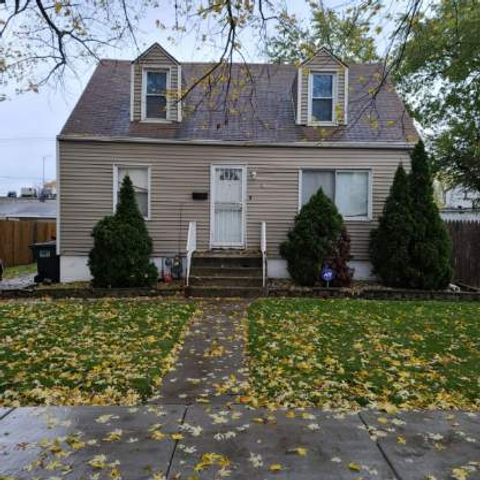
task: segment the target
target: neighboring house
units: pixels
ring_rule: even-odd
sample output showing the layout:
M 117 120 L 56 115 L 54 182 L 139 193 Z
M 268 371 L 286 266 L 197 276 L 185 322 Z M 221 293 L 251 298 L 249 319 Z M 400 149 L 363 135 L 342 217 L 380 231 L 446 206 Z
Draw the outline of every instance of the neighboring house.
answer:
M 15 220 L 28 220 L 51 221 L 56 221 L 57 213 L 57 200 L 49 200 L 41 201 L 35 198 L 30 198 L 0 197 L 0 219 Z
M 199 63 L 180 63 L 160 46 L 156 43 L 133 62 L 104 60 L 97 68 L 58 138 L 58 163 L 60 210 L 58 242 L 62 281 L 88 279 L 87 255 L 92 245 L 91 230 L 98 220 L 114 211 L 120 182 L 127 172 L 131 177 L 153 241 L 155 260 L 179 253 L 185 256 L 188 221 L 196 221 L 197 250 L 224 249 L 259 250 L 261 240 L 261 222 L 267 222 L 268 276 L 287 277 L 286 262 L 279 256 L 279 245 L 285 238 L 299 209 L 320 186 L 336 204 L 343 216 L 352 239 L 353 264 L 358 279 L 371 276 L 368 247 L 370 230 L 376 225 L 398 164 L 409 166 L 409 152 L 418 137 L 412 122 L 388 78 L 376 95 L 375 89 L 383 73 L 382 66 L 377 64 L 347 65 L 323 48 L 301 66 L 270 64 L 235 64 L 231 66 L 231 82 L 226 81 L 230 66 L 221 66 L 205 81 L 190 89 L 215 64 Z
M 474 221 L 480 221 L 480 195 L 479 193 L 460 186 L 449 188 L 441 188 L 441 202 L 442 206 L 440 212 L 442 218 L 446 221 L 461 221 L 465 222 Z
M 443 192 L 444 205 L 443 209 L 449 210 L 456 209 L 465 209 L 469 210 L 480 207 L 480 193 L 465 188 L 460 186 L 447 189 Z

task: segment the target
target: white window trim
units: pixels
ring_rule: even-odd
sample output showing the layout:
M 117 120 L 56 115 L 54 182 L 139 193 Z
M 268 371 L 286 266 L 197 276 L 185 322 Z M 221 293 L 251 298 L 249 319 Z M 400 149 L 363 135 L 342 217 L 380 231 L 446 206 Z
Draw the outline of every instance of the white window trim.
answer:
M 130 91 L 130 121 L 133 122 L 134 120 L 135 97 L 134 93 L 135 73 L 135 66 L 133 63 L 131 66 Z
M 338 125 L 336 114 L 336 107 L 338 99 L 338 72 L 330 70 L 313 70 L 309 72 L 308 83 L 308 124 L 314 126 L 334 126 Z M 312 114 L 313 83 L 313 76 L 316 74 L 332 75 L 332 121 L 318 121 L 313 119 Z
M 297 80 L 297 103 L 296 120 L 296 124 L 301 126 L 302 122 L 302 112 L 301 108 L 302 104 L 302 91 L 303 71 L 301 67 L 298 69 Z
M 151 65 L 142 68 L 142 87 L 141 110 L 141 121 L 147 123 L 171 123 L 171 109 L 170 100 L 168 97 L 168 93 L 171 89 L 171 66 L 165 65 Z M 160 71 L 165 71 L 167 75 L 166 82 L 166 88 L 167 92 L 166 99 L 166 118 L 147 118 L 146 113 L 147 77 L 147 72 L 157 72 Z
M 369 222 L 373 220 L 373 177 L 372 170 L 367 168 L 349 169 L 339 168 L 341 169 L 331 168 L 318 168 L 304 167 L 299 170 L 298 179 L 298 211 L 300 211 L 302 207 L 303 171 L 333 172 L 335 176 L 335 184 L 334 188 L 335 196 L 334 203 L 337 204 L 336 199 L 336 193 L 337 191 L 336 184 L 337 173 L 358 173 L 363 172 L 368 174 L 367 216 L 359 217 L 342 217 L 347 222 Z
M 56 211 L 57 215 L 56 224 L 56 254 L 61 255 L 61 207 L 61 179 L 60 156 L 60 142 L 57 137 L 56 142 L 56 162 L 57 184 L 57 192 Z
M 345 67 L 344 76 L 344 124 L 347 125 L 348 123 L 348 94 L 349 74 L 349 69 Z
M 216 248 L 225 249 L 247 249 L 247 184 L 248 186 L 247 179 L 248 170 L 246 164 L 233 164 L 225 163 L 217 164 L 215 163 L 210 165 L 210 238 L 209 245 L 210 249 Z M 215 212 L 215 168 L 237 168 L 242 169 L 242 201 L 243 205 L 242 210 L 242 242 L 238 244 L 220 245 L 214 242 Z
M 113 166 L 113 200 L 112 204 L 113 206 L 112 210 L 114 214 L 116 211 L 118 200 L 118 177 L 119 179 L 118 172 L 119 167 L 122 168 L 143 168 L 147 169 L 147 176 L 148 194 L 147 207 L 148 215 L 143 218 L 147 221 L 151 220 L 151 164 L 143 164 L 121 163 L 115 163 Z
M 182 99 L 181 101 L 182 95 L 182 74 L 181 65 L 177 65 L 177 93 L 178 97 L 177 102 L 177 121 L 180 122 L 182 121 Z

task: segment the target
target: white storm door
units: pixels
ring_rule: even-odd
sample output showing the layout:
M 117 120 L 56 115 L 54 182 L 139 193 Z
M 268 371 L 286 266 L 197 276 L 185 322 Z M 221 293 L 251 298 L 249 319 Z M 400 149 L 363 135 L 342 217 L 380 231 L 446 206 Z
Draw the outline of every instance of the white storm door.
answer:
M 226 165 L 212 165 L 211 170 L 211 247 L 243 247 L 245 242 L 245 209 L 246 187 L 246 170 L 244 166 Z

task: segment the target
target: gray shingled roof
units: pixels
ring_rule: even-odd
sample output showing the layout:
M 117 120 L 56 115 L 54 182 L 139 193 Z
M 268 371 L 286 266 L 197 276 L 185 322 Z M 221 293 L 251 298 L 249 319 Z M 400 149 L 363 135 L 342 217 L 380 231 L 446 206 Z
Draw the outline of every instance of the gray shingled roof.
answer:
M 321 128 L 295 125 L 293 89 L 298 69 L 292 65 L 260 64 L 248 64 L 248 74 L 244 64 L 233 64 L 232 69 L 233 86 L 230 91 L 229 101 L 225 103 L 225 82 L 220 82 L 207 93 L 204 87 L 197 86 L 183 102 L 183 119 L 182 123 L 162 124 L 130 122 L 130 97 L 131 65 L 130 61 L 104 60 L 99 64 L 61 133 L 67 135 L 142 137 L 183 140 L 248 141 L 266 143 L 280 143 L 313 141 L 364 142 L 414 142 L 418 137 L 410 117 L 391 83 L 387 80 L 373 103 L 370 91 L 378 84 L 378 76 L 382 66 L 375 64 L 350 65 L 349 74 L 348 126 Z M 185 88 L 202 75 L 211 64 L 199 63 L 182 63 L 183 88 Z M 225 104 L 230 110 L 225 114 Z

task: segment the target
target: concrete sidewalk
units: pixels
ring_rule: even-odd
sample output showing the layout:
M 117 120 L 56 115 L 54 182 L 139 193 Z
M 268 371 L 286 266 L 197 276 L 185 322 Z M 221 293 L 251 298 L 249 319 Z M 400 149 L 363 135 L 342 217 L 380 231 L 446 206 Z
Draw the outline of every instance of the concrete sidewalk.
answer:
M 0 415 L 0 479 L 146 479 L 214 479 L 226 477 L 236 479 L 323 479 L 327 480 L 380 479 L 422 480 L 431 479 L 480 479 L 480 418 L 477 414 L 440 412 L 409 412 L 392 416 L 372 411 L 344 415 L 315 410 L 278 411 L 254 410 L 238 405 L 227 408 L 218 406 L 152 405 L 137 408 L 119 407 L 59 407 L 2 409 Z
M 0 282 L 0 290 L 14 290 L 25 289 L 34 286 L 35 284 L 34 280 L 35 274 L 25 274 L 9 279 L 5 279 Z

